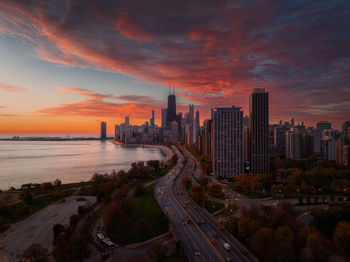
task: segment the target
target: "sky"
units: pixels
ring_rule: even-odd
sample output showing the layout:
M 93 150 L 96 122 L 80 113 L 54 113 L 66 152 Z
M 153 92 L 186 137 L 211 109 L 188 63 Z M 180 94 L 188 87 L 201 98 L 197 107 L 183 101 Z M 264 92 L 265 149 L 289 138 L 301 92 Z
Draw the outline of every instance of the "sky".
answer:
M 107 121 L 109 132 L 128 115 L 132 124 L 140 124 L 150 119 L 152 109 L 156 110 L 156 123 L 160 125 L 160 109 L 166 107 L 169 81 L 176 89 L 178 111 L 187 112 L 188 103 L 192 103 L 200 111 L 201 121 L 209 118 L 210 107 L 239 106 L 248 115 L 249 95 L 254 88 L 264 88 L 269 92 L 270 104 L 270 122 L 286 121 L 293 117 L 309 126 L 316 126 L 317 121 L 328 120 L 338 129 L 344 121 L 350 120 L 350 1 L 346 0 L 236 0 L 178 0 L 174 1 L 154 0 L 85 1 L 81 0 L 8 0 L 0 0 L 0 134 L 62 133 L 66 134 L 83 133 L 99 133 L 100 121 Z

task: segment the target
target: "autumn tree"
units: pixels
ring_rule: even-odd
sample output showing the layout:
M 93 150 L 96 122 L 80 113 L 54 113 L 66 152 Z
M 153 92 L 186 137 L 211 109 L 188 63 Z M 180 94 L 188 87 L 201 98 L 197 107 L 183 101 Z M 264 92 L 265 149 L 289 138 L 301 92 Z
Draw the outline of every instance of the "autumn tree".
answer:
M 151 261 L 160 262 L 164 261 L 165 258 L 168 250 L 167 251 L 167 247 L 164 244 L 160 243 L 155 243 L 147 250 L 148 256 L 153 260 Z
M 129 191 L 129 187 L 127 185 L 123 185 L 122 187 L 114 191 L 111 198 L 112 198 L 113 201 L 120 203 L 126 199 L 124 198 L 126 198 Z
M 244 238 L 250 237 L 257 231 L 264 226 L 263 225 L 262 219 L 259 214 L 255 211 L 247 211 L 243 213 L 243 215 L 238 220 L 237 226 L 238 230 L 238 233 L 239 237 Z
M 207 200 L 207 197 L 205 189 L 203 186 L 193 186 L 190 190 L 190 194 L 191 196 L 196 202 L 201 203 L 202 203 Z
M 26 191 L 24 192 L 22 198 L 23 196 L 23 201 L 26 203 L 30 203 L 32 201 L 33 197 L 32 193 L 30 191 Z
M 192 182 L 190 178 L 187 176 L 183 178 L 181 182 L 185 187 L 187 189 L 188 189 L 192 186 Z
M 274 244 L 274 231 L 273 229 L 264 227 L 260 229 L 252 235 L 251 246 L 254 251 L 258 253 L 261 257 L 266 258 L 273 252 Z
M 337 224 L 333 237 L 333 238 L 335 245 L 340 252 L 349 258 L 350 258 L 350 222 L 348 222 L 342 221 Z
M 127 216 L 126 212 L 121 208 L 120 204 L 115 202 L 112 202 L 107 206 L 102 218 L 104 223 L 107 227 L 107 228 L 114 229 L 119 229 L 126 226 L 128 217 Z
M 278 259 L 278 260 L 285 261 L 293 261 L 295 260 L 294 241 L 294 235 L 293 231 L 290 227 L 286 226 L 280 226 L 275 230 L 274 235 L 274 239 L 276 248 L 274 253 Z
M 39 244 L 31 244 L 27 249 L 20 254 L 18 256 L 19 259 L 24 262 L 48 262 L 49 260 L 50 255 L 48 249 L 44 247 Z
M 222 190 L 221 185 L 217 184 L 212 184 L 209 188 L 209 192 L 215 196 L 218 197 L 222 197 L 225 195 L 220 191 Z
M 311 256 L 311 260 L 317 262 L 325 262 L 329 261 L 329 258 L 331 254 L 330 247 L 331 243 L 320 235 L 321 234 L 315 233 L 310 233 L 307 238 L 307 242 L 306 246 L 307 248 L 310 252 Z
M 55 239 L 62 233 L 66 231 L 65 227 L 61 224 L 55 224 L 53 227 L 54 239 Z

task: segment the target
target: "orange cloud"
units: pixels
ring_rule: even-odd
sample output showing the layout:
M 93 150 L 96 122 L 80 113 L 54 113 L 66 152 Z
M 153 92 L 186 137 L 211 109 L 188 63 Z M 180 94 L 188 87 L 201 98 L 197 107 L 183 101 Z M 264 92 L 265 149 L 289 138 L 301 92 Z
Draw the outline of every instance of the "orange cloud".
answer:
M 138 26 L 127 14 L 123 14 L 121 17 L 117 18 L 115 26 L 115 29 L 121 33 L 124 36 L 129 39 L 144 42 L 148 42 L 153 40 L 154 39 L 151 33 L 146 31 L 146 30 L 141 27 Z
M 26 91 L 26 89 L 24 88 L 11 85 L 4 84 L 0 84 L 0 90 L 1 90 L 12 93 L 21 93 Z

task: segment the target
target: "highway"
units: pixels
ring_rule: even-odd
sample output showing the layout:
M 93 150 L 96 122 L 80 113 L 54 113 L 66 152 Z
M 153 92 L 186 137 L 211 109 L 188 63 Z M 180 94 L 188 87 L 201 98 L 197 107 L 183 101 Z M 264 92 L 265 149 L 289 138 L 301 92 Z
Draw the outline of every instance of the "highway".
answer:
M 181 222 L 189 219 L 185 213 L 183 208 L 178 203 L 176 197 L 172 192 L 173 180 L 175 180 L 176 176 L 180 174 L 183 169 L 182 163 L 184 160 L 183 156 L 174 148 L 179 158 L 178 162 L 174 168 L 158 182 L 155 188 L 155 196 L 163 211 L 167 216 L 175 234 L 179 239 L 181 245 L 184 249 L 189 261 L 206 261 L 210 262 L 225 261 L 217 255 L 215 251 L 215 248 L 205 239 L 200 231 L 193 223 L 185 225 Z
M 178 164 L 155 186 L 155 193 L 158 201 L 164 213 L 167 214 L 170 223 L 176 235 L 179 239 L 190 261 L 257 261 L 257 259 L 236 240 L 222 225 L 218 225 L 210 214 L 204 210 L 189 197 L 185 188 L 182 184 L 182 179 L 186 176 L 191 176 L 196 168 L 196 164 L 194 160 L 185 153 L 185 156 L 176 149 L 179 159 Z M 222 244 L 227 243 L 231 246 L 231 250 L 226 250 Z M 180 164 L 184 161 L 184 165 Z M 174 215 L 171 214 L 174 210 Z M 196 251 L 199 251 L 199 256 Z

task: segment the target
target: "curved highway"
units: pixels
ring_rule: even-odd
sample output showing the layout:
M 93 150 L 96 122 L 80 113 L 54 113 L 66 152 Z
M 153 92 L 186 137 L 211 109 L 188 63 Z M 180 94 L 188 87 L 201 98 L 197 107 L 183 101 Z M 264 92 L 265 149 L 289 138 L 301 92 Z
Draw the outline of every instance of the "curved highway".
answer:
M 209 213 L 201 208 L 198 204 L 193 201 L 187 193 L 185 188 L 182 184 L 182 179 L 186 176 L 191 176 L 196 168 L 196 163 L 191 157 L 185 156 L 175 147 L 173 147 L 179 158 L 177 165 L 165 176 L 161 179 L 155 187 L 155 196 L 163 211 L 168 217 L 173 230 L 185 251 L 189 261 L 257 261 L 257 259 L 248 251 L 222 226 L 217 224 Z M 224 243 L 227 243 L 232 247 L 228 250 L 224 248 Z

